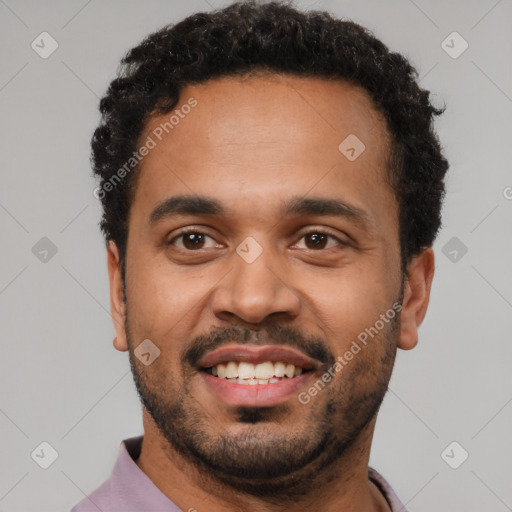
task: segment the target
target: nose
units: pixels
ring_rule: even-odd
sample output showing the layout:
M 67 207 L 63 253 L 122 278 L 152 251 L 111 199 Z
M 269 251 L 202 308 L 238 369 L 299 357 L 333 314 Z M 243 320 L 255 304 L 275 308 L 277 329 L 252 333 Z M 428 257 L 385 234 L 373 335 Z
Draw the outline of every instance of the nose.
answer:
M 214 291 L 211 297 L 211 304 L 214 313 L 219 319 L 231 321 L 236 317 L 246 323 L 255 324 L 261 323 L 269 316 L 278 313 L 293 318 L 297 317 L 300 311 L 301 302 L 298 293 L 293 290 L 293 283 L 291 283 L 290 269 L 286 267 L 286 262 L 280 263 L 270 256 L 270 249 L 265 249 L 255 261 L 249 262 L 240 257 L 238 253 L 234 253 L 232 268 Z

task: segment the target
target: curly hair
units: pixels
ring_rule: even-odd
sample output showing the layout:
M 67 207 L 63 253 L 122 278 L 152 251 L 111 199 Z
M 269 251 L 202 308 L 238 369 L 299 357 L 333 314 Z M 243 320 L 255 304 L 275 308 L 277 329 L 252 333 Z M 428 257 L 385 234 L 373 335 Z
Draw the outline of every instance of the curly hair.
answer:
M 276 1 L 260 4 L 250 1 L 241 1 L 215 11 L 193 14 L 177 24 L 165 26 L 145 39 L 122 59 L 118 77 L 112 81 L 100 103 L 101 121 L 91 138 L 93 172 L 99 177 L 103 215 L 100 226 L 106 240 L 113 240 L 119 249 L 123 274 L 128 232 L 129 211 L 136 187 L 137 167 L 124 178 L 113 185 L 112 178 L 133 155 L 148 120 L 155 115 L 168 113 L 178 104 L 181 90 L 185 85 L 202 83 L 213 78 L 225 76 L 241 76 L 260 71 L 298 76 L 341 80 L 364 88 L 373 100 L 375 108 L 384 116 L 391 139 L 386 176 L 393 190 L 399 209 L 399 231 L 402 271 L 413 256 L 433 244 L 441 224 L 441 209 L 445 191 L 444 179 L 448 165 L 433 127 L 434 117 L 443 113 L 446 108 L 436 109 L 429 101 L 430 92 L 420 88 L 417 82 L 418 72 L 402 54 L 392 52 L 367 29 L 349 20 L 333 18 L 328 12 L 315 11 L 301 12 L 288 3 Z

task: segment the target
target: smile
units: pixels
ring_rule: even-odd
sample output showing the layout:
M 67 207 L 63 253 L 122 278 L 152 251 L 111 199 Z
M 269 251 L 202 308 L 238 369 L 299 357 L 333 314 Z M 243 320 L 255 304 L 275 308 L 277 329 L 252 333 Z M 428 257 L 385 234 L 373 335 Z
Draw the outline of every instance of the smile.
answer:
M 272 345 L 243 345 L 236 343 L 230 343 L 204 355 L 198 362 L 197 369 L 207 390 L 216 399 L 230 406 L 267 407 L 284 403 L 292 399 L 305 387 L 311 376 L 317 373 L 321 368 L 320 362 L 291 347 Z
M 256 385 L 275 384 L 285 380 L 292 379 L 301 375 L 305 371 L 302 367 L 280 361 L 274 362 L 268 361 L 257 364 L 244 361 L 230 361 L 226 363 L 220 363 L 206 369 L 206 372 L 215 377 L 226 380 L 232 383 L 243 385 Z

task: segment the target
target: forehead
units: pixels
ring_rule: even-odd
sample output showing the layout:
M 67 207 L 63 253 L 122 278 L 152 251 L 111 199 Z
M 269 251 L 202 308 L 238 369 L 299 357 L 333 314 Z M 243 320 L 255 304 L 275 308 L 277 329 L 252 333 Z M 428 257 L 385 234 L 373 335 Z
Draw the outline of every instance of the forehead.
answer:
M 225 77 L 182 88 L 179 101 L 172 113 L 151 117 L 141 138 L 143 144 L 149 136 L 155 144 L 142 161 L 134 206 L 144 206 L 145 213 L 159 201 L 174 194 L 196 194 L 214 196 L 230 206 L 244 208 L 275 204 L 278 208 L 286 196 L 323 196 L 335 199 L 351 196 L 353 204 L 366 205 L 378 218 L 380 209 L 387 209 L 395 199 L 385 179 L 389 145 L 389 138 L 385 121 L 364 89 L 341 81 L 268 74 L 248 77 Z

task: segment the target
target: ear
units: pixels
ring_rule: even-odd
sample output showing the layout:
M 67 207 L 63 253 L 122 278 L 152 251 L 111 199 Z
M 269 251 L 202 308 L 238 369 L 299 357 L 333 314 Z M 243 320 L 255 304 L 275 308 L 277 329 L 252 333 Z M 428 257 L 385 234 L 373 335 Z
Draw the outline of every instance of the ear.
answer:
M 404 295 L 402 304 L 400 333 L 398 347 L 404 350 L 409 350 L 415 347 L 418 341 L 418 329 L 426 314 L 430 296 L 431 286 L 434 274 L 435 262 L 434 251 L 430 247 L 422 250 L 422 252 L 412 258 L 407 267 L 407 276 L 404 288 Z
M 111 313 L 116 333 L 116 337 L 113 343 L 115 348 L 120 351 L 128 351 L 128 346 L 125 328 L 125 319 L 126 307 L 123 294 L 123 285 L 121 268 L 120 264 L 119 251 L 114 241 L 110 240 L 107 243 L 108 270 L 110 287 L 110 303 Z

